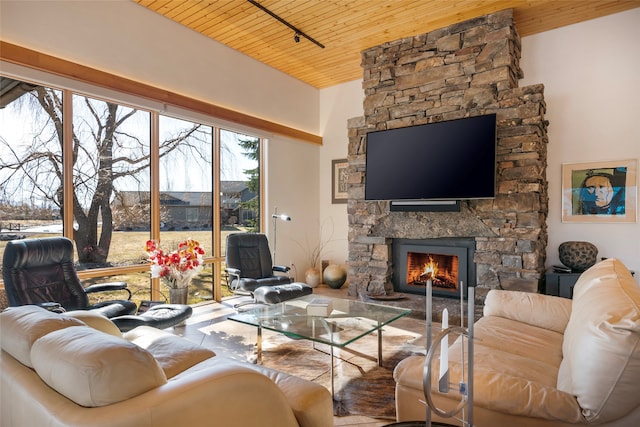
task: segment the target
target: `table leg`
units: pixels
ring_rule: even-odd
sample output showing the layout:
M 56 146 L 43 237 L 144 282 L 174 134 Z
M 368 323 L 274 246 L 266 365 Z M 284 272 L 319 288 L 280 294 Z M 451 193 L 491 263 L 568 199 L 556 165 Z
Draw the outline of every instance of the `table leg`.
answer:
M 330 353 L 331 363 L 330 367 L 331 385 L 331 394 L 332 398 L 335 398 L 334 387 L 334 347 L 332 344 L 330 347 Z
M 382 332 L 383 332 L 381 327 L 379 327 L 378 332 L 378 353 L 377 358 L 378 366 L 382 367 L 382 361 L 383 363 L 382 354 Z
M 262 364 L 262 330 L 261 326 L 257 326 L 257 362 L 258 364 Z

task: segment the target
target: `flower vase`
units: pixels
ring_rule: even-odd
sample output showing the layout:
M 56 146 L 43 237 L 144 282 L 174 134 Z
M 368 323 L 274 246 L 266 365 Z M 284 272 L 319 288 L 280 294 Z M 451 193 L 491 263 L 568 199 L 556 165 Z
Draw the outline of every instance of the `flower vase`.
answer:
M 321 274 L 319 269 L 314 267 L 310 267 L 312 268 L 307 269 L 305 273 L 305 283 L 311 287 L 314 288 L 318 286 L 320 284 L 321 280 Z
M 184 287 L 170 288 L 169 298 L 170 304 L 187 304 L 189 286 L 185 286 Z

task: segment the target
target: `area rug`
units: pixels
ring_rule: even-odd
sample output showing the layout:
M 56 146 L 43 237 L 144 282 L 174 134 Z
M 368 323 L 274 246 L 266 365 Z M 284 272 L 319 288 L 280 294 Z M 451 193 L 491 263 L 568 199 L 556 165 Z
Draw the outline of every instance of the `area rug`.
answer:
M 405 358 L 415 354 L 424 354 L 424 343 L 420 334 L 389 326 L 383 329 L 383 364 L 379 367 L 375 358 L 377 354 L 377 334 L 368 335 L 347 346 L 360 354 L 354 354 L 348 350 L 334 348 L 334 416 L 360 415 L 375 418 L 395 420 L 395 383 L 393 379 L 393 370 L 398 363 Z M 327 345 L 315 344 L 306 340 L 295 340 L 280 334 L 268 333 L 263 337 L 263 365 L 321 384 L 331 390 L 330 364 L 330 349 Z

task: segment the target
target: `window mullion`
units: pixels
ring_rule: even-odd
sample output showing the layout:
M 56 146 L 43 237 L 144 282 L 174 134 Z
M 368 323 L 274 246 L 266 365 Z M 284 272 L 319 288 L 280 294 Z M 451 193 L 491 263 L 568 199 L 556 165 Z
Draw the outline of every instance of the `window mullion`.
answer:
M 73 131 L 73 92 L 69 90 L 63 90 L 63 146 L 62 150 L 63 156 L 63 180 L 62 184 L 63 190 L 63 235 L 73 240 L 74 225 L 73 204 L 73 197 L 74 193 L 73 184 Z
M 212 210 L 213 209 L 212 221 L 213 231 L 213 254 L 214 258 L 213 267 L 213 294 L 216 301 L 220 302 L 222 297 L 221 280 L 221 225 L 219 218 L 221 208 L 220 197 L 221 192 L 220 175 L 220 170 L 221 166 L 220 161 L 221 156 L 220 128 L 214 126 L 213 131 L 214 142 L 213 147 L 213 184 Z
M 151 111 L 150 148 L 150 178 L 151 182 L 150 189 L 150 199 L 151 225 L 150 237 L 156 241 L 160 241 L 160 198 L 159 157 L 160 144 L 159 139 L 159 113 Z M 151 299 L 156 301 L 160 299 L 160 278 L 151 279 Z

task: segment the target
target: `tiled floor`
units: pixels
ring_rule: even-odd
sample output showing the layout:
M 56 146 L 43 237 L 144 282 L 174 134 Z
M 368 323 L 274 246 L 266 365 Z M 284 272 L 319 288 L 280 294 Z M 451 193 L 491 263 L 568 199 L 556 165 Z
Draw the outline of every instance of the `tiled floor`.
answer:
M 203 346 L 214 349 L 218 355 L 222 355 L 242 360 L 246 360 L 254 356 L 257 332 L 254 328 L 228 320 L 228 316 L 235 313 L 233 305 L 237 300 L 232 299 L 218 303 L 206 304 L 195 307 L 193 316 L 183 325 L 168 330 Z M 347 416 L 345 417 L 334 417 L 334 426 L 363 426 L 380 427 L 391 423 L 395 420 L 383 420 L 359 416 Z M 425 322 L 416 318 L 405 317 L 393 323 L 392 326 L 408 330 L 418 336 L 424 336 Z M 314 293 L 336 297 L 349 298 L 345 289 L 335 290 L 321 286 L 315 289 Z

